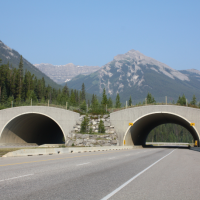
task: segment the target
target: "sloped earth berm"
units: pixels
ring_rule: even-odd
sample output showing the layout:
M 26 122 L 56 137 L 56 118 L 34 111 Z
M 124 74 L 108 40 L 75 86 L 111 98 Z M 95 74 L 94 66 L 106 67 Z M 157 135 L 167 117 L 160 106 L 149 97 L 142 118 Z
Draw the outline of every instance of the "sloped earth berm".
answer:
M 110 119 L 109 115 L 102 115 L 104 116 L 98 115 L 89 115 L 89 125 L 92 129 L 93 134 L 86 134 L 80 133 L 81 129 L 81 124 L 85 116 L 86 115 L 82 115 L 79 119 L 71 132 L 67 138 L 66 142 L 66 146 L 92 147 L 105 146 L 115 146 L 119 145 L 119 143 L 116 132 L 115 131 L 114 126 L 111 125 Z M 105 131 L 105 133 L 101 133 L 103 134 L 98 133 L 98 126 L 101 119 L 104 123 Z

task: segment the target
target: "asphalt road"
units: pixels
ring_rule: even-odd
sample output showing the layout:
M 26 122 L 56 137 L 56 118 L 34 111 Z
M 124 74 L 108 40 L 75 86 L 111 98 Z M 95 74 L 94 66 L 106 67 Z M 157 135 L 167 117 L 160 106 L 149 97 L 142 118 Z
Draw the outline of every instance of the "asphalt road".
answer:
M 81 199 L 90 200 L 111 199 L 115 200 L 130 199 L 180 199 L 199 199 L 200 193 L 200 152 L 185 149 L 165 148 L 150 148 L 146 149 L 124 150 L 84 153 L 70 154 L 13 158 L 0 158 L 0 200 L 19 199 L 70 199 L 74 200 Z

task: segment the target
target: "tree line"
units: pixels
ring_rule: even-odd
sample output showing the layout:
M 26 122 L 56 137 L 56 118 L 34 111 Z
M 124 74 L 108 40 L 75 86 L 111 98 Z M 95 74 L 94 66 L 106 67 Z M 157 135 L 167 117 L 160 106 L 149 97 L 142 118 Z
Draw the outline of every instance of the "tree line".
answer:
M 148 136 L 146 141 L 149 142 L 177 142 L 190 143 L 194 142 L 193 136 L 190 134 L 188 130 L 183 127 L 179 125 L 173 124 L 163 124 L 153 129 Z
M 84 112 L 88 111 L 95 114 L 103 114 L 111 108 L 121 108 L 122 106 L 119 93 L 117 93 L 116 98 L 114 103 L 112 98 L 107 96 L 105 88 L 104 87 L 101 99 L 93 93 L 92 98 L 86 98 L 87 95 L 84 82 L 80 91 L 75 89 L 69 89 L 67 84 L 61 89 L 55 89 L 48 85 L 46 87 L 45 78 L 39 79 L 33 74 L 28 71 L 23 69 L 23 60 L 21 55 L 18 69 L 14 68 L 9 63 L 0 65 L 0 102 L 1 106 L 12 101 L 16 104 L 20 104 L 22 102 L 31 102 L 29 101 L 45 103 L 48 99 L 50 103 L 60 105 L 66 105 L 66 101 L 68 106 L 77 107 Z M 195 95 L 193 97 L 191 102 L 187 102 L 185 95 L 179 96 L 179 97 L 176 103 L 172 102 L 174 104 L 186 105 L 187 104 L 190 106 L 197 106 L 197 101 Z M 150 104 L 156 104 L 156 100 L 149 92 L 146 97 L 146 102 L 140 102 L 135 105 Z M 131 96 L 128 101 L 128 106 L 132 106 L 132 101 Z

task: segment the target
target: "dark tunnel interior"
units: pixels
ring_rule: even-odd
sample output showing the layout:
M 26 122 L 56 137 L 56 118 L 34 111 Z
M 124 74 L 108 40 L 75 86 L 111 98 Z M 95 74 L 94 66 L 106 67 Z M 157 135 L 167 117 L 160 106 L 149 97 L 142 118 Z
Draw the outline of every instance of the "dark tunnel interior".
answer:
M 172 123 L 180 125 L 184 127 L 190 132 L 194 139 L 195 140 L 199 140 L 198 134 L 194 128 L 195 127 L 190 126 L 190 123 L 184 119 L 176 115 L 171 114 L 167 113 L 154 113 L 156 114 L 151 114 L 143 117 L 134 123 L 135 124 L 131 127 L 130 128 L 127 134 L 127 135 L 130 134 L 131 136 L 132 142 L 135 145 L 145 145 L 148 134 L 156 127 L 162 124 Z
M 7 124 L 2 133 L 1 140 L 1 142 L 6 143 L 35 143 L 39 145 L 44 144 L 60 144 L 64 143 L 64 139 L 63 141 L 64 136 L 62 131 L 56 122 L 50 118 L 44 115 L 33 113 L 29 113 L 31 114 L 24 114 L 15 118 Z

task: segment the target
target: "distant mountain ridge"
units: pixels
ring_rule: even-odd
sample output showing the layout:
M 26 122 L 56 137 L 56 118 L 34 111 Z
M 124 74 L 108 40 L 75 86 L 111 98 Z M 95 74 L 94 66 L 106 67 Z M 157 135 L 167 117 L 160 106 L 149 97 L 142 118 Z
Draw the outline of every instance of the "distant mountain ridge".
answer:
M 65 65 L 55 65 L 44 63 L 40 63 L 42 64 L 35 64 L 34 66 L 44 73 L 57 83 L 60 84 L 62 84 L 69 81 L 76 76 L 80 74 L 87 75 L 92 73 L 100 69 L 100 67 L 96 66 L 84 66 L 74 65 L 73 63 L 69 63 Z
M 140 100 L 144 100 L 148 92 L 152 93 L 155 98 L 159 101 L 164 101 L 164 97 L 168 96 L 170 101 L 177 100 L 179 95 L 185 94 L 188 99 L 192 98 L 194 93 L 200 101 L 200 71 L 192 69 L 188 70 L 182 70 L 180 71 L 173 69 L 165 64 L 144 55 L 138 51 L 134 50 L 131 50 L 126 53 L 115 56 L 113 60 L 102 67 L 98 71 L 86 76 L 80 75 L 74 78 L 68 82 L 68 87 L 76 89 L 80 89 L 81 84 L 84 82 L 86 86 L 87 92 L 96 94 L 100 96 L 104 88 L 105 88 L 109 96 L 115 98 L 116 94 L 119 93 L 123 102 L 129 99 L 130 95 L 136 101 Z
M 0 57 L 2 60 L 1 64 L 5 64 L 9 62 L 11 65 L 12 63 L 12 67 L 17 68 L 18 68 L 20 60 L 20 54 L 16 51 L 7 46 L 0 40 Z M 41 79 L 43 76 L 47 85 L 49 84 L 52 87 L 57 89 L 62 87 L 56 83 L 52 80 L 46 75 L 43 73 L 37 68 L 24 58 L 23 57 L 24 70 L 28 70 L 29 71 L 33 74 L 35 74 L 36 77 L 40 79 Z

